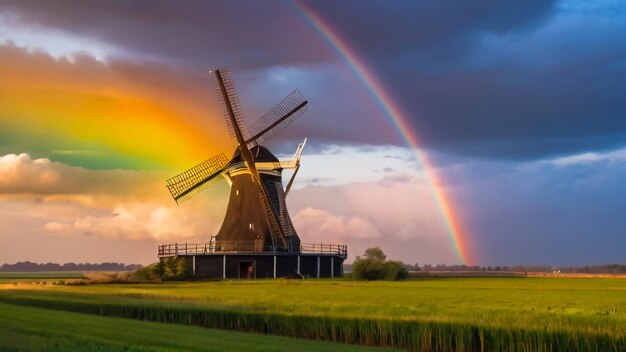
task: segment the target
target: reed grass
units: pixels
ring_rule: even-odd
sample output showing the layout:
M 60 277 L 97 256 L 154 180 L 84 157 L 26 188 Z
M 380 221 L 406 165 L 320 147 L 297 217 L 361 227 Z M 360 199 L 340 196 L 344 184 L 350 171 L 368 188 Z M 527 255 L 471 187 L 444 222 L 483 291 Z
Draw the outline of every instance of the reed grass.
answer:
M 358 346 L 237 332 L 132 320 L 29 307 L 24 307 L 0 303 L 0 351 L 61 351 L 65 352 L 92 351 L 108 351 L 112 352 L 131 351 L 217 351 L 221 352 L 236 351 L 307 351 L 311 352 L 324 351 L 344 352 L 375 351 L 381 350 Z
M 58 272 L 0 272 L 0 284 L 4 283 L 23 282 L 38 282 L 49 281 L 55 279 L 78 279 L 83 278 L 83 272 L 66 272 L 60 271 Z
M 10 303 L 159 322 L 183 324 L 374 346 L 395 347 L 421 351 L 439 350 L 444 351 L 625 351 L 626 347 L 624 332 L 626 327 L 626 281 L 617 279 L 512 279 L 453 279 L 399 283 L 372 283 L 337 281 L 282 282 L 276 281 L 192 283 L 151 285 L 92 285 L 80 287 L 30 287 L 26 290 L 0 290 L 0 300 Z

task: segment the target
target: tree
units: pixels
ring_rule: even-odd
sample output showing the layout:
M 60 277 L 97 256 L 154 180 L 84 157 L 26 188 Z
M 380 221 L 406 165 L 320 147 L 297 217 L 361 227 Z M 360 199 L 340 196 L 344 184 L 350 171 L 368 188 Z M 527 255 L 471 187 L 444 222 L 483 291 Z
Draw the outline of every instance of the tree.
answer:
M 369 259 L 376 261 L 384 262 L 386 260 L 386 256 L 382 250 L 378 247 L 372 247 L 367 249 L 366 249 L 364 253 L 364 258 Z
M 408 272 L 404 264 L 400 261 L 388 261 L 383 264 L 383 268 L 384 280 L 405 280 L 408 276 Z
M 380 279 L 384 277 L 384 266 L 382 261 L 377 260 L 369 258 L 364 258 L 358 257 L 353 263 L 352 274 L 356 279 L 367 280 L 376 280 Z
M 160 280 L 166 281 L 171 280 L 187 280 L 193 278 L 193 269 L 189 258 L 183 257 L 170 257 L 161 259 L 160 261 L 153 266 L 151 264 L 150 269 L 146 269 L 149 273 L 148 277 L 154 277 Z
M 399 261 L 386 261 L 386 256 L 382 250 L 376 246 L 372 248 L 368 248 L 364 253 L 363 257 L 357 257 L 353 264 L 352 274 L 356 279 L 365 280 L 401 280 L 408 277 L 408 272 L 404 264 Z
M 190 278 L 193 277 L 193 270 L 192 265 L 190 262 L 189 258 L 181 257 L 180 257 L 176 264 L 176 279 L 181 280 L 185 280 Z

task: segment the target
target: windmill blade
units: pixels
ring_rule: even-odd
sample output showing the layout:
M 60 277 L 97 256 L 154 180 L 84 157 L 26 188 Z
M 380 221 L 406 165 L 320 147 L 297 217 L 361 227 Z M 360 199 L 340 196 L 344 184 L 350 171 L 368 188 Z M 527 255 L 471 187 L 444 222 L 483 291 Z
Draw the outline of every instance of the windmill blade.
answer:
M 259 189 L 261 198 L 261 202 L 264 207 L 269 224 L 271 229 L 270 233 L 274 247 L 279 246 L 283 248 L 287 248 L 287 241 L 284 228 L 282 224 L 276 211 L 270 202 L 268 193 L 263 182 L 259 182 Z
M 261 204 L 264 208 L 270 227 L 270 233 L 274 246 L 281 245 L 283 248 L 287 248 L 287 242 L 284 230 L 280 222 L 278 215 L 270 202 L 268 192 L 265 185 L 261 180 L 260 175 L 256 167 L 252 154 L 248 148 L 247 144 L 243 143 L 239 147 L 242 155 L 252 175 L 253 181 L 257 183 L 259 187 L 259 193 L 261 201 Z M 246 149 L 247 153 L 244 153 L 242 149 Z
M 247 131 L 245 119 L 243 114 L 233 78 L 230 70 L 226 69 L 211 71 L 221 109 L 228 128 L 230 137 L 232 138 L 236 136 L 233 124 L 234 122 L 231 120 L 229 110 L 232 110 L 236 123 L 241 131 Z M 225 87 L 223 90 L 221 86 Z
M 298 172 L 300 167 L 300 162 L 302 153 L 307 141 L 307 138 L 305 138 L 302 143 L 299 144 L 294 157 L 296 166 L 294 171 L 287 185 L 285 192 L 285 197 L 287 196 L 293 183 Z
M 308 102 L 298 90 L 295 90 L 272 109 L 256 121 L 254 125 L 249 130 L 252 136 L 246 140 L 246 144 L 255 143 L 261 143 L 267 140 L 285 128 L 306 112 L 306 106 Z
M 223 98 L 223 105 L 229 119 L 235 136 L 238 142 L 238 148 L 242 157 L 251 173 L 253 181 L 258 184 L 262 206 L 265 208 L 268 221 L 271 227 L 270 232 L 274 246 L 278 243 L 286 247 L 286 241 L 285 234 L 275 211 L 269 201 L 267 190 L 261 181 L 259 173 L 256 167 L 254 158 L 241 131 L 241 125 L 238 123 L 234 108 L 230 100 L 231 95 L 228 92 L 228 88 L 221 71 L 217 69 L 214 74 L 216 86 L 218 90 L 218 94 Z M 231 77 L 231 83 L 230 87 L 234 89 Z
M 295 169 L 286 188 L 285 193 L 285 197 L 287 196 L 289 192 L 294 180 L 295 180 L 296 175 L 299 170 L 300 166 L 300 164 L 298 164 Z
M 175 201 L 180 204 L 196 195 L 203 190 L 212 186 L 219 181 L 222 180 L 221 173 L 227 165 L 229 160 L 223 153 L 197 165 L 182 173 L 167 180 L 166 185 Z

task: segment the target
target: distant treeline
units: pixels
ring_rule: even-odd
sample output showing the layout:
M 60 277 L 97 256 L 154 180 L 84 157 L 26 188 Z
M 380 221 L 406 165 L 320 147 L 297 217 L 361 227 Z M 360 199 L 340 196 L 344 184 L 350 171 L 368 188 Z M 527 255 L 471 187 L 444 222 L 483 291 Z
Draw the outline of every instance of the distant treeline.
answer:
M 572 266 L 564 267 L 548 266 L 526 265 L 504 266 L 478 266 L 456 265 L 444 265 L 440 264 L 436 265 L 428 264 L 421 266 L 417 264 L 405 264 L 408 271 L 421 271 L 436 272 L 441 271 L 452 272 L 456 271 L 461 272 L 473 271 L 494 272 L 545 272 L 560 271 L 560 273 L 577 273 L 600 274 L 626 274 L 626 265 L 614 264 L 607 265 L 587 266 L 576 267 Z M 349 272 L 352 271 L 352 264 L 345 264 L 344 269 Z
M 614 264 L 609 265 L 595 266 L 572 267 L 568 267 L 560 268 L 561 272 L 570 273 L 579 273 L 602 274 L 626 274 L 626 265 Z
M 421 267 L 416 264 L 414 265 L 407 265 L 407 269 L 411 271 L 502 271 L 525 272 L 549 272 L 558 270 L 562 273 L 578 273 L 601 274 L 626 274 L 626 265 L 614 264 L 607 265 L 587 266 L 578 267 L 570 266 L 566 267 L 526 265 L 504 266 L 477 266 L 455 265 L 450 266 L 444 265 L 434 265 L 428 264 Z
M 38 272 L 61 271 L 135 271 L 143 266 L 139 264 L 128 264 L 111 262 L 99 263 L 67 263 L 63 264 L 51 263 L 40 264 L 27 261 L 10 264 L 6 263 L 0 266 L 0 272 Z

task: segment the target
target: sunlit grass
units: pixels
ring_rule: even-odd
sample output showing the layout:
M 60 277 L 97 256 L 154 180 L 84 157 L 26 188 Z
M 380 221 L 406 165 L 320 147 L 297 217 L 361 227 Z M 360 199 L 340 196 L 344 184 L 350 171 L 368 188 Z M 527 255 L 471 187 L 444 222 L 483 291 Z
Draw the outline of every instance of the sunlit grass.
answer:
M 280 337 L 201 328 L 106 317 L 28 307 L 22 307 L 0 303 L 0 351 L 7 351 L 183 351 L 358 351 L 371 351 L 376 349 L 333 343 L 310 341 Z
M 56 280 L 64 280 L 68 279 L 72 281 L 78 279 L 83 278 L 83 272 L 74 272 L 60 271 L 58 272 L 0 272 L 0 284 L 13 283 L 22 283 L 35 282 L 39 283 L 48 282 L 52 282 Z
M 268 280 L 126 285 L 48 286 L 20 285 L 18 290 L 0 291 L 0 299 L 73 310 L 151 320 L 184 323 L 347 342 L 426 349 L 434 346 L 445 349 L 472 349 L 486 346 L 490 349 L 519 350 L 551 349 L 555 346 L 569 350 L 618 350 L 626 348 L 624 333 L 626 329 L 626 280 L 606 278 L 464 278 L 393 282 L 359 282 L 335 280 L 287 281 Z M 512 343 L 520 349 L 511 348 Z

